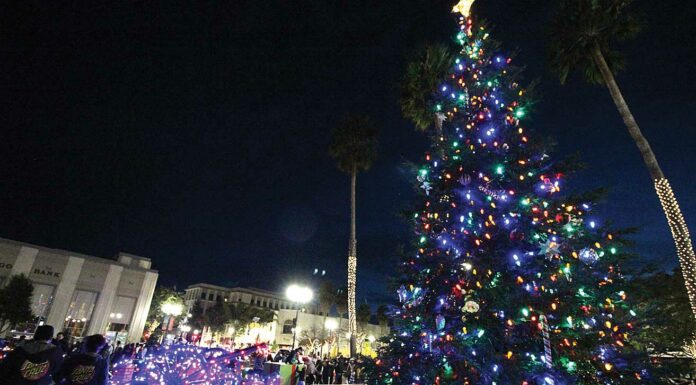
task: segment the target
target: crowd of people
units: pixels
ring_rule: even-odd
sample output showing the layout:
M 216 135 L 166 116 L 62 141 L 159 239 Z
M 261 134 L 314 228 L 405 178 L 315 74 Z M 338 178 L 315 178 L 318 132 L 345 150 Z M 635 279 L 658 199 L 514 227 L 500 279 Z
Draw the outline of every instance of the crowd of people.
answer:
M 71 345 L 63 333 L 59 333 L 54 337 L 53 326 L 43 325 L 37 328 L 32 339 L 21 338 L 12 342 L 12 346 L 0 361 L 0 385 L 109 385 L 111 363 L 132 359 L 136 362 L 142 362 L 148 352 L 148 347 L 145 343 L 121 345 L 120 341 L 110 346 L 103 335 L 98 334 L 86 337 L 79 342 Z M 353 384 L 362 381 L 362 359 L 348 358 L 339 355 L 334 358 L 313 353 L 305 355 L 302 347 L 290 351 L 281 349 L 275 354 L 271 353 L 262 345 L 234 351 L 240 352 L 230 364 L 231 368 L 245 378 L 247 373 L 253 373 L 265 377 L 278 370 L 279 365 L 297 364 L 293 383 L 300 385 L 331 384 Z M 157 354 L 159 345 L 149 346 L 150 353 Z M 268 366 L 272 363 L 277 363 L 275 371 Z M 176 341 L 174 345 L 185 345 L 184 341 Z M 252 355 L 243 354 L 254 350 Z
M 252 356 L 254 371 L 259 373 L 264 370 L 264 366 L 265 362 L 270 362 L 290 364 L 302 364 L 297 373 L 298 379 L 298 383 L 303 383 L 307 385 L 320 384 L 353 384 L 359 381 L 362 377 L 362 370 L 363 366 L 360 358 L 348 358 L 344 357 L 340 354 L 334 358 L 330 358 L 326 355 L 322 357 L 314 353 L 305 356 L 303 347 L 299 347 L 291 351 L 280 350 L 274 355 L 266 355 L 261 352 L 257 352 Z
M 110 350 L 104 337 L 98 334 L 86 337 L 79 346 L 70 346 L 63 332 L 55 336 L 53 326 L 43 325 L 37 328 L 32 339 L 28 341 L 22 338 L 16 342 L 14 347 L 0 362 L 0 385 L 107 385 L 109 376 Z

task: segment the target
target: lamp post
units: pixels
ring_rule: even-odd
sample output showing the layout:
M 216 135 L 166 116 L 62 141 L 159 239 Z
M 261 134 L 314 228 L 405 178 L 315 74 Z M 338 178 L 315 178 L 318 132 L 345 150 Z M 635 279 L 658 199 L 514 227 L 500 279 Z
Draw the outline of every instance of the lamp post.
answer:
M 191 331 L 191 326 L 184 324 L 185 325 L 180 325 L 179 328 L 181 332 L 180 337 L 182 340 L 186 338 L 187 338 L 188 333 Z
M 176 303 L 166 302 L 161 305 L 161 310 L 165 317 L 166 322 L 163 322 L 162 328 L 163 332 L 169 331 L 173 328 L 174 318 L 182 314 L 184 309 L 182 305 Z M 162 333 L 162 338 L 160 342 L 164 340 L 164 333 Z
M 110 331 L 114 323 L 119 323 L 120 325 L 120 322 L 115 322 L 121 320 L 123 316 L 122 313 L 110 313 L 110 317 L 109 315 L 110 320 L 108 328 Z M 118 340 L 118 336 L 119 332 L 123 329 L 123 325 L 120 330 L 116 330 L 116 332 L 114 336 L 114 343 Z
M 295 303 L 297 307 L 296 314 L 293 324 L 293 338 L 292 347 L 291 351 L 295 349 L 296 337 L 298 329 L 298 320 L 299 314 L 301 307 L 300 305 L 308 303 L 312 300 L 313 296 L 313 292 L 310 288 L 297 285 L 294 284 L 289 286 L 286 290 L 286 297 L 291 301 Z
M 330 318 L 325 321 L 325 327 L 330 333 L 330 338 L 334 331 L 338 329 L 338 322 L 335 320 Z M 331 356 L 331 345 L 329 348 L 329 356 Z

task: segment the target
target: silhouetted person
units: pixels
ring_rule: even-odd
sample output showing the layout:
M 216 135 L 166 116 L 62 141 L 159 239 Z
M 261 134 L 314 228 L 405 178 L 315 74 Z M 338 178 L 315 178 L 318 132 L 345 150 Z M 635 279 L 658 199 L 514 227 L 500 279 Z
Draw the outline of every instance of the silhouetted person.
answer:
M 62 351 L 64 355 L 70 353 L 70 346 L 68 340 L 63 332 L 60 332 L 56 334 L 56 336 L 52 341 L 53 344 L 59 347 Z
M 108 360 L 99 354 L 106 344 L 105 338 L 101 335 L 97 334 L 86 338 L 83 345 L 84 352 L 74 354 L 66 360 L 57 377 L 59 383 L 65 385 L 107 385 L 109 364 Z
M 296 364 L 301 362 L 300 360 L 303 353 L 303 347 L 299 347 L 289 353 L 285 360 L 285 363 L 292 364 Z
M 62 363 L 62 352 L 60 348 L 51 343 L 54 330 L 52 326 L 48 325 L 42 325 L 36 329 L 33 339 L 9 353 L 7 357 L 0 362 L 0 385 L 49 385 L 53 383 L 53 378 L 57 373 Z

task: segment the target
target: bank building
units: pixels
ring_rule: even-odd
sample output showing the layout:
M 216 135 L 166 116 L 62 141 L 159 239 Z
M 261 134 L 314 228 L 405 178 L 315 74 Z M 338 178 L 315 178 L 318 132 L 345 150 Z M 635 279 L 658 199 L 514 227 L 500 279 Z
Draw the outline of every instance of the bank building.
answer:
M 152 269 L 150 259 L 120 252 L 115 259 L 107 259 L 0 238 L 0 286 L 5 285 L 13 274 L 24 274 L 32 281 L 34 288 L 31 306 L 35 319 L 28 324 L 8 333 L 32 332 L 35 327 L 41 324 L 52 325 L 57 332 L 62 330 L 77 338 L 99 333 L 124 342 L 137 342 L 141 338 L 158 277 L 158 272 Z

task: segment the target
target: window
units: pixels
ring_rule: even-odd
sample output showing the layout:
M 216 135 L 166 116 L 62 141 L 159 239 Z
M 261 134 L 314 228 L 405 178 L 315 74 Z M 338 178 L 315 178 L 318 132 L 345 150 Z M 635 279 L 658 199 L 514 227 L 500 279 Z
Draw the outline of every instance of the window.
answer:
M 201 300 L 205 300 L 206 298 L 206 293 L 202 292 L 200 298 Z
M 106 335 L 110 339 L 115 340 L 119 340 L 124 344 L 127 337 L 130 324 L 133 314 L 136 302 L 136 298 L 129 297 L 117 296 L 113 306 L 109 315 L 109 322 Z
M 135 305 L 136 300 L 135 298 L 118 296 L 116 299 L 109 315 L 109 324 L 108 331 L 123 331 L 128 330 L 128 326 L 130 323 Z
M 98 293 L 94 292 L 79 290 L 75 290 L 66 316 L 64 328 L 71 336 L 80 337 L 84 334 L 90 321 L 96 302 Z
M 209 293 L 208 295 L 208 299 L 209 301 L 213 301 L 214 296 L 213 293 Z
M 293 332 L 293 324 L 292 320 L 286 320 L 283 325 L 282 332 L 282 334 L 292 334 Z
M 31 305 L 32 313 L 36 316 L 38 321 L 44 321 L 48 315 L 53 300 L 53 296 L 55 288 L 54 286 L 41 284 L 34 284 L 34 288 Z

